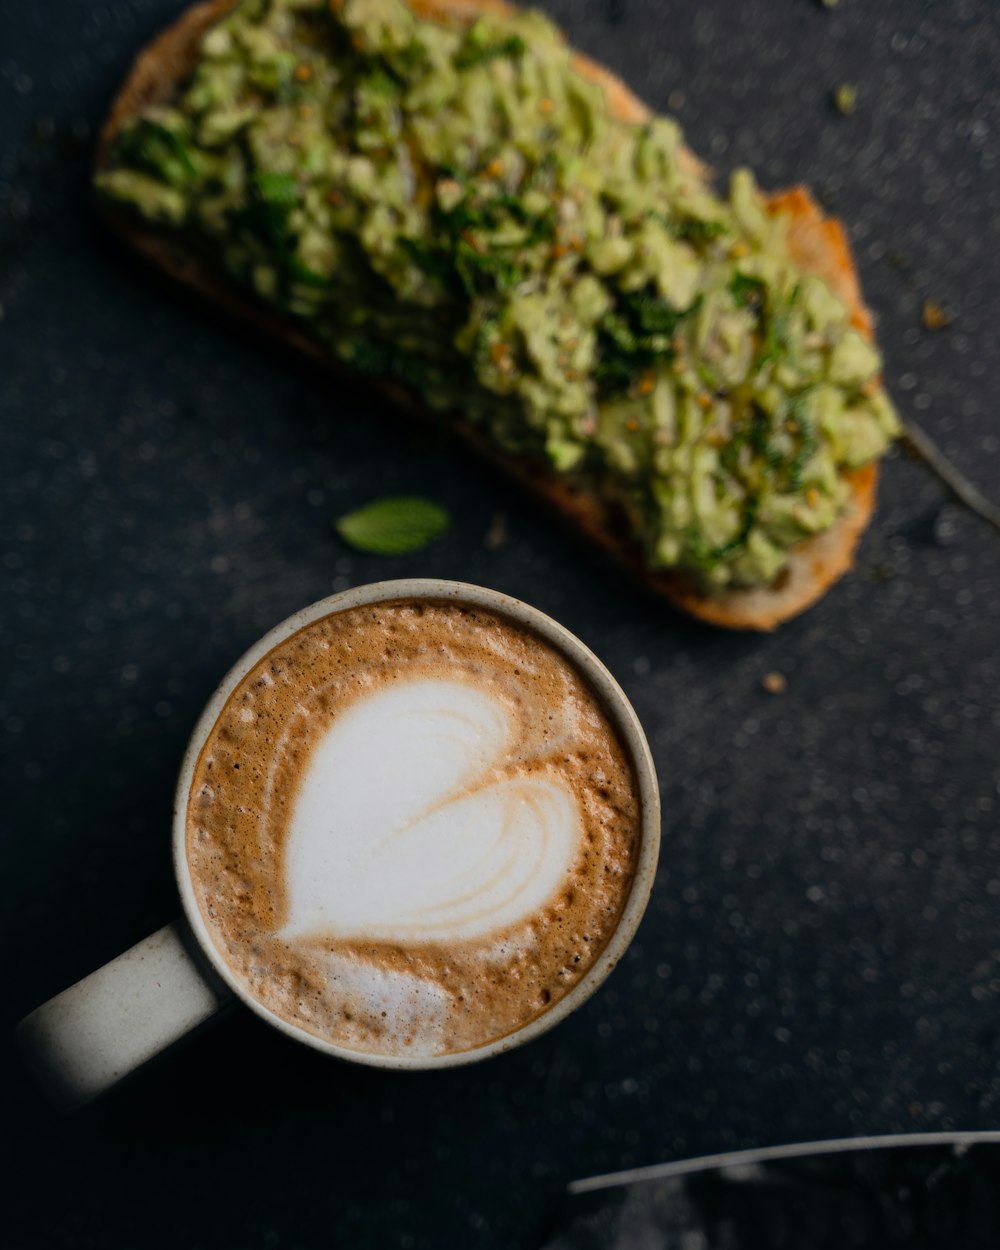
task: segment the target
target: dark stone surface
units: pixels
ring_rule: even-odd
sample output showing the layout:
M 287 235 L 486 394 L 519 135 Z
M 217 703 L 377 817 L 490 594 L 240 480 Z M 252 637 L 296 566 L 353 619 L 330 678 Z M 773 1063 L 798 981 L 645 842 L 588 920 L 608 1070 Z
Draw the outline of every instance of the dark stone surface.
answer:
M 4 1244 L 13 1247 L 533 1247 L 568 1178 L 723 1149 L 866 1132 L 995 1126 L 1000 1110 L 1000 773 L 1000 541 L 950 504 L 920 467 L 894 456 L 856 572 L 814 610 L 773 637 L 733 637 L 683 621 L 583 550 L 510 488 L 452 448 L 384 413 L 380 402 L 327 384 L 155 285 L 96 228 L 86 201 L 89 143 L 132 53 L 178 10 L 173 0 L 0 5 L 0 345 L 2 641 L 4 1028 Z M 178 908 L 167 852 L 172 786 L 187 735 L 217 679 L 251 641 L 293 609 L 343 586 L 395 575 L 436 575 L 482 582 L 532 601 L 579 633 L 618 674 L 647 728 L 661 774 L 666 816 L 662 866 L 649 913 L 623 966 L 579 1015 L 528 1048 L 475 1068 L 408 1077 L 342 1066 L 293 1045 L 242 1012 L 95 1110 L 61 1121 L 46 1109 L 15 1059 L 10 1032 L 22 1013 L 172 917 Z M 803 179 L 848 220 L 898 400 L 982 486 L 1000 493 L 996 384 L 1000 327 L 1000 21 L 990 0 L 844 0 L 831 11 L 810 0 L 559 0 L 550 5 L 576 42 L 623 73 L 653 105 L 675 109 L 695 148 L 724 171 L 745 160 L 772 186 Z M 459 521 L 452 535 L 420 556 L 382 561 L 350 554 L 331 534 L 330 518 L 385 490 L 418 490 L 444 502 Z M 830 89 L 847 80 L 859 84 L 858 112 L 844 119 L 830 107 Z M 948 331 L 924 332 L 919 310 L 930 296 L 955 314 Z M 482 541 L 496 510 L 508 514 L 509 542 L 494 553 Z M 785 694 L 768 695 L 760 682 L 772 670 L 788 677 Z

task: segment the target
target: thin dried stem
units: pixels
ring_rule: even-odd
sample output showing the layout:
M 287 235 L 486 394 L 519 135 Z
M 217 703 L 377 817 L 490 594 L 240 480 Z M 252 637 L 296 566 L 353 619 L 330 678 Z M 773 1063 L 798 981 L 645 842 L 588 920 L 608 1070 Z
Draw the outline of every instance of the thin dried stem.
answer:
M 1000 508 L 985 497 L 945 456 L 930 437 L 918 426 L 909 421 L 904 427 L 900 442 L 941 481 L 956 500 L 969 510 L 995 528 L 1000 531 Z

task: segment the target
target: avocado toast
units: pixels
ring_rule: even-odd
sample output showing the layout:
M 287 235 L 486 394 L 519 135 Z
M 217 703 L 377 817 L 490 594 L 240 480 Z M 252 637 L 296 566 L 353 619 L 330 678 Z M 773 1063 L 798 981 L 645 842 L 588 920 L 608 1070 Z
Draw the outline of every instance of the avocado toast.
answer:
M 360 372 L 410 408 L 437 411 L 467 441 L 545 498 L 582 532 L 692 614 L 727 627 L 769 629 L 809 606 L 847 569 L 873 506 L 877 459 L 894 432 L 894 416 L 877 379 L 878 362 L 845 235 L 801 188 L 764 200 L 745 174 L 735 176 L 728 202 L 713 193 L 670 122 L 658 120 L 611 74 L 576 54 L 570 59 L 548 22 L 490 2 L 348 0 L 331 14 L 311 0 L 234 4 L 218 0 L 190 10 L 141 54 L 113 108 L 99 144 L 99 204 L 116 231 L 163 270 L 256 326 L 337 370 Z

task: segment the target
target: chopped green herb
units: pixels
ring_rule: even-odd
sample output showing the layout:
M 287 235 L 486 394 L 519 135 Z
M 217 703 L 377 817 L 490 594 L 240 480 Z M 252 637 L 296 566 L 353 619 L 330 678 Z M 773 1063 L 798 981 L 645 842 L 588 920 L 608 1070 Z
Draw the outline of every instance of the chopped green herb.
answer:
M 303 285 L 319 288 L 330 288 L 331 280 L 327 277 L 314 271 L 304 264 L 296 256 L 291 256 L 288 262 L 290 274 L 294 281 Z
M 758 372 L 766 365 L 782 358 L 788 350 L 792 325 L 792 311 L 798 299 L 800 288 L 797 283 L 789 296 L 786 306 L 768 319 L 764 332 L 763 342 L 760 350 L 754 361 L 754 371 Z
M 507 193 L 479 198 L 471 189 L 453 208 L 437 210 L 435 219 L 442 236 L 439 242 L 430 243 L 403 237 L 401 243 L 415 264 L 447 285 L 456 286 L 469 296 L 510 291 L 525 277 L 525 268 L 517 259 L 517 254 L 553 237 L 556 226 L 555 210 L 551 206 L 540 214 L 530 214 L 520 199 Z M 491 235 L 511 220 L 526 229 L 523 237 L 514 242 L 495 243 Z
M 496 59 L 505 57 L 516 58 L 522 56 L 527 48 L 522 38 L 515 35 L 491 44 L 481 44 L 474 37 L 476 31 L 473 31 L 466 43 L 455 56 L 454 63 L 458 69 L 463 70 L 475 67 Z
M 677 238 L 698 245 L 705 244 L 727 233 L 727 227 L 722 222 L 691 217 L 673 217 L 668 214 L 653 211 L 650 215 L 672 235 Z
M 276 250 L 280 259 L 287 261 L 294 244 L 294 239 L 289 228 L 288 218 L 299 197 L 298 186 L 294 177 L 288 174 L 258 171 L 252 179 L 251 194 L 244 210 L 240 215 L 244 224 Z
M 528 234 L 517 246 L 522 247 L 552 236 L 555 230 L 556 221 L 554 208 L 550 205 L 541 215 L 531 215 L 518 197 L 507 193 L 501 193 L 482 199 L 477 199 L 474 192 L 470 192 L 451 209 L 440 211 L 439 215 L 442 225 L 453 238 L 458 238 L 469 230 L 494 231 L 504 224 L 505 217 L 511 218 L 519 225 L 530 227 Z
M 662 298 L 639 294 L 629 298 L 627 304 L 634 320 L 645 334 L 651 336 L 657 335 L 667 337 L 672 336 L 683 319 L 689 317 L 700 307 L 701 301 L 700 295 L 687 309 L 678 310 Z
M 702 243 L 710 241 L 726 233 L 726 226 L 720 222 L 689 218 L 681 221 L 678 226 L 678 235 L 683 238 L 695 243 Z
M 720 462 L 727 472 L 735 476 L 739 476 L 741 453 L 746 447 L 772 471 L 777 470 L 783 462 L 782 454 L 768 441 L 771 430 L 770 421 L 766 413 L 754 405 L 748 417 L 737 424 L 728 443 L 724 446 L 720 454 Z
M 523 185 L 524 190 L 541 189 L 546 189 L 550 187 L 562 165 L 557 153 L 553 151 L 547 151 L 537 162 Z
M 707 572 L 715 568 L 734 552 L 743 547 L 755 523 L 760 503 L 759 494 L 749 494 L 745 503 L 740 527 L 729 540 L 718 546 L 709 546 L 700 530 L 691 529 L 688 536 L 694 562 L 698 567 Z
M 729 285 L 729 290 L 737 304 L 741 307 L 756 311 L 760 311 L 764 307 L 767 291 L 766 284 L 759 278 L 736 271 Z
M 412 553 L 422 549 L 445 533 L 451 525 L 449 514 L 438 504 L 419 496 L 395 496 L 373 501 L 339 519 L 334 526 L 342 539 L 357 550 L 376 555 L 399 555 Z
M 390 99 L 396 98 L 400 94 L 402 82 L 393 72 L 390 66 L 384 64 L 378 64 L 359 84 L 372 94 Z
M 147 119 L 140 122 L 126 132 L 117 149 L 118 157 L 161 176 L 168 182 L 174 185 L 186 184 L 197 178 L 200 172 L 192 149 L 185 136 L 157 121 Z
M 682 322 L 696 313 L 704 300 L 700 293 L 688 308 L 679 310 L 662 298 L 645 292 L 623 294 L 620 298 L 616 310 L 606 313 L 598 324 L 598 340 L 599 356 L 596 374 L 605 394 L 611 394 L 627 388 L 639 374 L 659 360 L 670 360 L 676 355 L 672 339 Z
M 453 271 L 453 261 L 446 251 L 434 247 L 422 241 L 407 237 L 400 237 L 400 244 L 408 254 L 413 263 L 425 272 L 433 276 L 444 280 L 450 277 Z
M 696 367 L 696 371 L 699 378 L 709 392 L 716 392 L 720 390 L 719 380 L 713 370 L 705 362 L 699 362 Z
M 253 179 L 253 189 L 261 201 L 274 207 L 289 210 L 298 202 L 299 195 L 297 182 L 293 175 L 289 174 L 269 172 L 257 172 Z
M 801 436 L 798 450 L 790 462 L 788 470 L 788 482 L 791 489 L 796 492 L 802 490 L 802 472 L 819 445 L 816 433 L 812 424 L 805 415 L 804 407 L 807 392 L 803 392 L 793 401 L 792 410 Z

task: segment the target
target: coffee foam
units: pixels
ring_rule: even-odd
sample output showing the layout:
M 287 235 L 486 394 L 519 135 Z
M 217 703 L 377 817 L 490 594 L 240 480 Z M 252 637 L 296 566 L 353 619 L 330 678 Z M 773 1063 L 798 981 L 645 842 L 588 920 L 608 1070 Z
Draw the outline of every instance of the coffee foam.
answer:
M 503 1036 L 544 1011 L 579 980 L 606 945 L 627 897 L 638 847 L 639 808 L 633 774 L 613 728 L 576 670 L 546 642 L 491 612 L 431 600 L 354 609 L 315 622 L 276 648 L 238 685 L 222 711 L 197 763 L 188 812 L 188 860 L 199 906 L 218 949 L 250 993 L 278 1015 L 336 1044 L 381 1054 L 431 1055 L 468 1049 Z
M 447 1023 L 454 1006 L 453 996 L 434 981 L 331 951 L 316 957 L 326 984 L 343 1004 L 339 1034 L 344 1043 L 356 1049 L 367 1049 L 366 1040 L 371 1034 L 371 1021 L 378 1021 L 381 1049 L 386 1053 L 416 1052 L 433 1055 L 445 1048 Z

